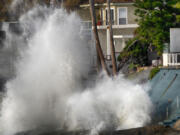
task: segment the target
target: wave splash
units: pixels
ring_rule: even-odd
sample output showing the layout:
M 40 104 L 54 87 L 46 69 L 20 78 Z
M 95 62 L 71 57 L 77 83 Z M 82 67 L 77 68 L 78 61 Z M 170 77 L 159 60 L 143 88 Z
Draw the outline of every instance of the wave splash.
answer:
M 51 129 L 61 129 L 65 128 L 69 130 L 86 129 L 91 130 L 93 129 L 102 130 L 106 128 L 113 129 L 122 129 L 138 127 L 142 126 L 150 121 L 150 116 L 152 105 L 150 100 L 147 94 L 144 90 L 142 86 L 133 83 L 125 79 L 120 75 L 114 79 L 105 76 L 98 79 L 93 88 L 86 88 L 83 86 L 84 78 L 88 78 L 88 73 L 90 69 L 91 65 L 89 61 L 91 57 L 88 44 L 84 41 L 80 31 L 81 25 L 81 19 L 74 13 L 69 14 L 62 9 L 51 9 L 43 7 L 37 7 L 20 17 L 20 23 L 23 30 L 23 38 L 15 35 L 17 44 L 19 56 L 15 64 L 16 70 L 16 76 L 6 84 L 6 95 L 3 101 L 0 122 L 3 123 L 1 127 L 5 135 L 9 134 L 13 134 L 21 131 L 25 131 L 42 128 Z

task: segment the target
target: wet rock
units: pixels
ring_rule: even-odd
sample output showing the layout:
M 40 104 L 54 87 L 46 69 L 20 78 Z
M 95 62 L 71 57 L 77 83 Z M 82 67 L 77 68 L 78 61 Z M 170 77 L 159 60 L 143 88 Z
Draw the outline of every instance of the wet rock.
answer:
M 174 124 L 173 128 L 177 130 L 180 130 L 180 120 L 179 120 Z

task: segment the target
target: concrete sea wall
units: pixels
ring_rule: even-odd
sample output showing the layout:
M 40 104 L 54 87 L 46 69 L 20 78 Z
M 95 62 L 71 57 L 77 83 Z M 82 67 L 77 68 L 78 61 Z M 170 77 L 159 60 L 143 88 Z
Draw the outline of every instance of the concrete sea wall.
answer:
M 163 121 L 161 122 L 168 121 L 171 123 L 175 122 L 176 121 L 180 118 L 180 105 L 179 107 L 180 100 L 179 102 L 180 96 L 180 69 L 161 69 L 159 73 L 150 81 L 151 89 L 149 92 L 149 94 L 154 105 L 153 122 L 156 122 Z

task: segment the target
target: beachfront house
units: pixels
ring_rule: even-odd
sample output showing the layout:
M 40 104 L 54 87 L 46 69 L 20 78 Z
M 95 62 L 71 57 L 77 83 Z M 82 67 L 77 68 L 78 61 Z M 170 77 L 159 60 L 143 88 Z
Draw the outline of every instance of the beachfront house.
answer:
M 172 67 L 176 66 L 180 66 L 180 37 L 179 39 L 180 32 L 180 28 L 171 28 L 170 31 L 170 44 L 171 45 L 167 44 L 164 50 L 163 57 L 163 66 L 167 67 L 168 66 Z
M 135 9 L 134 5 L 133 0 L 111 0 L 111 13 L 113 26 L 113 33 L 114 41 L 116 56 L 118 56 L 121 51 L 122 51 L 126 44 L 126 41 L 134 37 L 134 32 L 135 30 L 138 26 L 135 20 L 137 18 L 134 14 Z M 107 22 L 108 18 L 107 11 L 107 7 L 106 0 L 95 0 L 95 5 L 97 20 L 98 30 L 100 41 L 104 55 L 106 59 L 107 60 L 111 60 L 110 42 L 109 35 L 109 29 L 107 29 Z M 79 10 L 77 10 L 78 14 L 80 15 L 87 27 L 91 29 L 91 20 L 89 8 L 89 1 L 85 0 L 80 6 Z

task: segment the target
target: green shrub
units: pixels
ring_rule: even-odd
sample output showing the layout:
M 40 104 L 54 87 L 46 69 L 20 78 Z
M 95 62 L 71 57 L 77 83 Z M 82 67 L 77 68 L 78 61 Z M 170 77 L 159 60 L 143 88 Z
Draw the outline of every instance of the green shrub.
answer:
M 137 64 L 131 63 L 128 67 L 130 70 L 136 69 L 140 66 Z
M 131 70 L 137 67 L 132 63 L 129 65 L 129 69 Z
M 122 56 L 120 54 L 117 59 L 119 61 L 123 60 L 122 59 Z
M 180 23 L 180 15 L 177 15 L 176 17 L 178 22 Z
M 149 64 L 148 63 L 148 47 L 149 45 L 141 41 L 136 38 L 134 38 L 126 42 L 126 46 L 123 50 L 118 57 L 118 61 L 122 62 L 123 61 L 128 61 L 132 63 L 137 64 L 141 66 Z
M 150 80 L 161 70 L 157 67 L 153 68 L 150 72 L 149 77 Z

